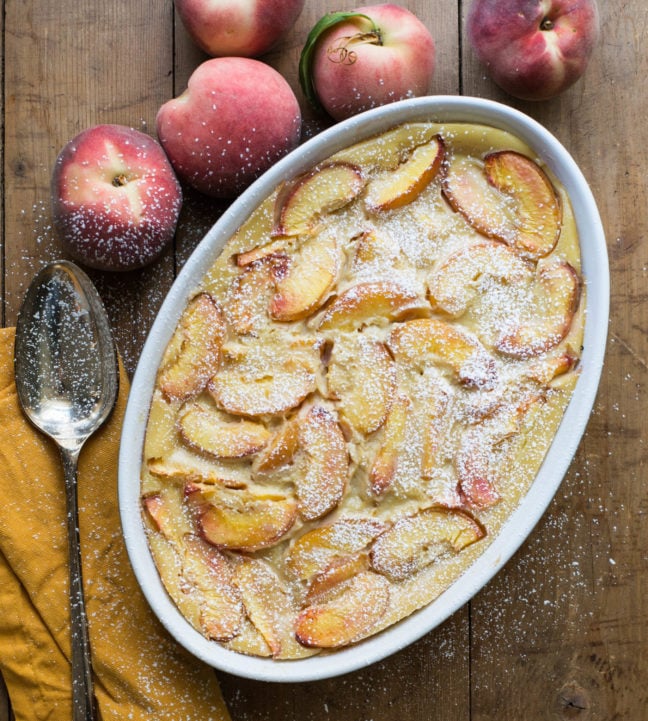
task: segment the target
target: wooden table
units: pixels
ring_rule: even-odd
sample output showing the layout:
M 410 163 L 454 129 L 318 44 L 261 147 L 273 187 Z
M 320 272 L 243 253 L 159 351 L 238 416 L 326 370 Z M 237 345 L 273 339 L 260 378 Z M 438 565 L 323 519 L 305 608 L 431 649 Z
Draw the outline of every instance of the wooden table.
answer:
M 648 102 L 646 93 L 648 5 L 642 0 L 601 0 L 602 36 L 585 78 L 556 100 L 536 104 L 518 102 L 499 91 L 485 76 L 465 40 L 462 17 L 470 3 L 451 0 L 405 0 L 405 4 L 428 25 L 437 41 L 438 61 L 432 92 L 490 97 L 521 108 L 548 127 L 570 149 L 591 185 L 605 223 L 612 274 L 612 299 L 608 354 L 597 401 L 583 442 L 553 503 L 526 543 L 503 570 L 482 592 L 441 626 L 404 651 L 364 671 L 322 682 L 299 685 L 271 685 L 219 675 L 235 721 L 401 721 L 586 719 L 641 721 L 648 710 L 648 496 L 645 485 L 647 450 L 644 439 L 648 369 L 648 205 L 644 191 L 648 165 Z M 192 45 L 168 0 L 133 2 L 129 0 L 8 0 L 3 5 L 3 206 L 2 268 L 4 324 L 13 325 L 25 289 L 39 266 L 63 254 L 50 226 L 49 183 L 54 160 L 66 141 L 84 128 L 103 122 L 127 124 L 153 134 L 158 106 L 184 89 L 189 74 L 205 57 Z M 92 273 L 107 306 L 124 361 L 132 372 L 146 333 L 173 278 L 202 235 L 219 216 L 226 204 L 187 193 L 175 247 L 151 268 L 124 275 Z M 296 89 L 297 61 L 307 30 L 327 11 L 355 6 L 328 0 L 310 0 L 294 30 L 266 60 L 283 72 Z M 305 136 L 325 127 L 304 105 Z M 0 721 L 12 718 L 6 694 L 0 690 Z

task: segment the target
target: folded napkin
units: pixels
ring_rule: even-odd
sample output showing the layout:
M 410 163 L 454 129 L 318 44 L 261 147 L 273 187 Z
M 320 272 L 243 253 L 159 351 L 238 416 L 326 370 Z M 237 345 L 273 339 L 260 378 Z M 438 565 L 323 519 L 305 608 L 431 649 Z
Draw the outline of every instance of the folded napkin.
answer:
M 0 669 L 7 685 L 16 721 L 68 721 L 71 717 L 71 690 L 67 553 L 63 473 L 57 450 L 53 443 L 30 425 L 20 410 L 13 375 L 13 329 L 0 329 Z M 151 612 L 134 578 L 122 538 L 118 513 L 116 476 L 119 436 L 129 383 L 122 370 L 118 403 L 108 422 L 84 445 L 79 462 L 79 502 L 83 570 L 96 696 L 101 721 L 147 720 L 200 721 L 225 721 L 229 719 L 213 670 L 187 653 L 169 636 Z

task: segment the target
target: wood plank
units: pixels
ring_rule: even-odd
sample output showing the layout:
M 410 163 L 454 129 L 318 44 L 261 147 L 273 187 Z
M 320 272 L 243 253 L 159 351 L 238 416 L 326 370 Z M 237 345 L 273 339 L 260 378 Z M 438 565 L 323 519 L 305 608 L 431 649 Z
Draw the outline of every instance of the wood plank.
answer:
M 645 402 L 638 392 L 647 382 L 645 329 L 648 325 L 645 283 L 648 253 L 644 240 L 648 231 L 644 199 L 648 104 L 639 84 L 648 69 L 648 57 L 640 39 L 640 28 L 647 26 L 647 8 L 612 0 L 599 4 L 602 14 L 602 38 L 584 79 L 557 99 L 541 104 L 515 102 L 488 82 L 467 45 L 463 61 L 465 92 L 503 100 L 531 114 L 557 135 L 575 157 L 591 185 L 606 228 L 613 279 L 610 340 L 602 382 L 587 434 L 551 507 L 520 552 L 472 604 L 472 704 L 474 721 L 493 719 L 643 719 L 648 701 L 645 685 L 646 651 L 646 594 L 648 587 L 643 550 L 647 546 L 645 484 L 646 450 L 643 443 Z
M 469 679 L 468 614 L 461 611 L 452 616 L 447 622 L 399 653 L 367 669 L 324 681 L 299 684 L 267 684 L 219 674 L 221 685 L 233 718 L 248 721 L 328 721 L 332 718 L 338 721 L 357 721 L 362 718 L 377 721 L 441 721 L 469 719 L 468 695 Z
M 6 155 L 5 160 L 6 219 L 4 257 L 10 271 L 6 280 L 6 323 L 13 323 L 24 292 L 33 275 L 43 262 L 64 255 L 51 226 L 49 184 L 55 157 L 66 142 L 83 129 L 98 123 L 121 123 L 151 133 L 158 105 L 172 93 L 172 16 L 166 3 L 140 4 L 119 0 L 50 3 L 46 0 L 34 0 L 28 3 L 10 2 L 6 5 L 5 89 L 7 113 L 5 128 Z M 121 274 L 91 272 L 107 306 L 118 343 L 129 369 L 134 366 L 147 330 L 172 278 L 173 264 L 170 252 L 166 258 L 147 271 Z
M 66 141 L 85 128 L 98 123 L 121 123 L 149 132 L 159 103 L 171 93 L 172 43 L 172 15 L 166 3 L 132 3 L 125 0 L 106 0 L 102 2 L 61 0 L 53 4 L 47 0 L 9 1 L 3 5 L 4 108 L 3 183 L 3 324 L 13 324 L 25 291 L 36 270 L 44 263 L 62 256 L 61 246 L 51 227 L 49 184 L 55 157 Z M 160 290 L 170 285 L 174 263 L 170 254 L 151 271 L 115 276 L 91 272 L 105 301 L 120 349 L 129 369 L 133 368 L 147 329 L 161 299 Z M 0 684 L 0 721 L 13 720 L 5 687 Z

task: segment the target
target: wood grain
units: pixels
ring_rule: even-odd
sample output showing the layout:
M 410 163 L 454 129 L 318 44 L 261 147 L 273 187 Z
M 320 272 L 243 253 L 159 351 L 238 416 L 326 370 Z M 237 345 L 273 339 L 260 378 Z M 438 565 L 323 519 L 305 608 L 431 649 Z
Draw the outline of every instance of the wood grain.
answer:
M 640 28 L 646 28 L 648 10 L 638 3 L 601 2 L 602 36 L 585 78 L 559 98 L 540 104 L 511 102 L 546 125 L 571 151 L 593 189 L 606 230 L 612 275 L 611 322 L 606 362 L 597 402 L 584 439 L 564 483 L 542 521 L 515 558 L 471 604 L 471 656 L 473 721 L 492 719 L 644 719 L 648 693 L 639 680 L 646 673 L 648 634 L 645 623 L 647 582 L 645 554 L 648 532 L 642 520 L 647 508 L 642 483 L 646 466 L 645 432 L 642 417 L 645 408 L 647 311 L 645 278 L 647 265 L 645 185 L 647 126 L 639 119 L 646 113 L 646 100 L 638 85 L 648 68 L 648 59 L 639 42 Z M 464 58 L 464 92 L 512 102 L 484 78 L 469 51 Z
M 648 208 L 645 177 L 648 164 L 648 103 L 644 88 L 648 65 L 645 37 L 648 9 L 644 3 L 611 0 L 601 4 L 602 36 L 585 78 L 560 97 L 544 103 L 521 103 L 504 94 L 486 78 L 461 30 L 468 0 L 404 0 L 427 25 L 437 40 L 437 69 L 432 90 L 436 94 L 466 94 L 492 98 L 520 108 L 544 124 L 566 145 L 581 167 L 597 199 L 607 235 L 612 277 L 612 304 L 608 351 L 598 398 L 586 434 L 559 493 L 531 536 L 500 574 L 464 608 L 417 643 L 366 670 L 318 683 L 271 685 L 219 675 L 235 721 L 402 721 L 455 721 L 581 719 L 589 721 L 644 718 L 648 702 L 648 562 L 645 420 L 648 377 L 648 241 Z M 2 161 L 3 225 L 1 266 L 4 324 L 12 325 L 27 284 L 40 265 L 63 254 L 51 228 L 49 182 L 54 159 L 66 141 L 85 127 L 106 121 L 132 125 L 153 135 L 158 106 L 184 89 L 190 73 L 206 57 L 194 46 L 174 12 L 171 0 L 134 3 L 123 0 L 58 0 L 8 0 L 4 4 L 2 43 L 4 75 Z M 122 355 L 132 372 L 154 315 L 181 265 L 227 205 L 187 191 L 175 246 L 152 268 L 129 274 L 92 273 L 107 306 Z M 304 139 L 322 130 L 329 122 L 308 108 L 296 81 L 299 52 L 309 28 L 328 10 L 354 8 L 353 3 L 309 0 L 296 26 L 265 60 L 282 72 L 296 90 L 304 113 Z M 12 719 L 6 692 L 0 684 L 0 721 Z

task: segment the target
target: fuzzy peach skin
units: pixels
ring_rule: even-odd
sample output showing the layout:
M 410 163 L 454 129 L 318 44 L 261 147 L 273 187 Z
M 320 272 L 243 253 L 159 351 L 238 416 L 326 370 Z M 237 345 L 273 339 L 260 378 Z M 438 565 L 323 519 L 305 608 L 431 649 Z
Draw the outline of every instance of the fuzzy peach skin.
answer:
M 368 16 L 377 28 L 377 33 L 372 33 L 371 23 L 361 17 L 341 22 L 322 35 L 316 46 L 312 73 L 315 90 L 324 109 L 336 120 L 341 120 L 362 111 L 409 97 L 423 96 L 428 93 L 435 66 L 435 43 L 428 28 L 409 10 L 393 3 L 359 7 L 353 11 Z
M 156 140 L 141 132 L 122 125 L 103 124 L 86 129 L 67 143 L 58 156 L 54 166 L 51 185 L 53 220 L 65 248 L 79 262 L 98 269 L 124 271 L 139 268 L 154 261 L 173 239 L 182 203 L 181 187 L 163 150 Z
M 286 80 L 270 66 L 253 59 L 233 57 L 211 59 L 201 64 L 190 77 L 187 90 L 180 96 L 165 103 L 158 112 L 156 121 L 158 137 L 179 177 L 194 188 L 209 196 L 226 198 L 235 196 L 275 162 L 299 143 L 301 128 L 301 115 L 298 101 Z
M 256 57 L 265 53 L 294 25 L 303 8 L 305 0 L 175 0 L 175 7 L 187 31 L 197 45 L 210 56 L 235 56 Z
M 467 18 L 467 32 L 470 43 L 491 77 L 500 87 L 513 96 L 528 100 L 542 100 L 558 95 L 578 80 L 585 71 L 599 34 L 599 15 L 596 0 L 474 0 Z

